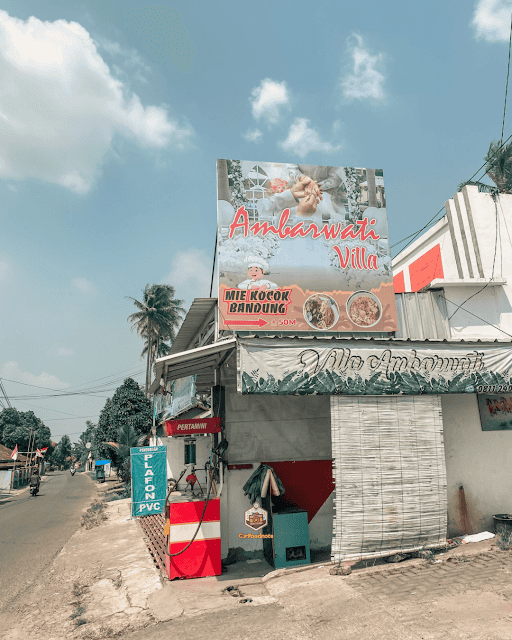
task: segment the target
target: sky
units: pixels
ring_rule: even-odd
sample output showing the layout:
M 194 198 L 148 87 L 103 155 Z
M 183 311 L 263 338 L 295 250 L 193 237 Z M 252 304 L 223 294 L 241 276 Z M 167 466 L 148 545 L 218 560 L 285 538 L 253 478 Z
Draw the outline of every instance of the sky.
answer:
M 171 283 L 187 308 L 195 297 L 209 297 L 216 229 L 216 158 L 380 168 L 384 174 L 391 245 L 420 229 L 481 165 L 491 140 L 500 140 L 505 96 L 512 0 L 491 0 L 418 3 L 402 0 L 356 3 L 292 1 L 245 3 L 235 0 L 145 3 L 129 0 L 47 1 L 4 0 L 0 6 L 0 377 L 13 406 L 24 411 L 32 409 L 50 428 L 55 442 L 67 433 L 75 442 L 89 419 L 95 422 L 105 402 L 128 375 L 144 381 L 143 343 L 126 320 L 146 284 Z M 512 119 L 506 117 L 504 138 L 512 134 Z

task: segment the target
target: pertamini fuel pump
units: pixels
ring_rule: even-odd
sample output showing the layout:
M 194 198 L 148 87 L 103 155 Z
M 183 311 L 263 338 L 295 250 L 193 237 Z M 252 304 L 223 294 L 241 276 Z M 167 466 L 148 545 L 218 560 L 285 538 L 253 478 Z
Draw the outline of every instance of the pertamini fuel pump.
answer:
M 223 456 L 228 444 L 224 441 L 214 449 L 213 435 L 221 432 L 220 418 L 204 418 L 202 419 L 174 420 L 166 423 L 167 436 L 178 436 L 176 443 L 183 437 L 185 468 L 179 478 L 171 484 L 166 503 L 166 523 L 167 535 L 165 564 L 169 578 L 191 578 L 218 575 L 222 574 L 221 557 L 220 524 L 220 497 L 223 485 Z M 211 437 L 211 446 L 208 459 L 203 467 L 196 469 L 197 455 L 196 447 L 198 438 L 203 443 L 202 435 Z M 200 486 L 196 471 L 204 471 L 206 476 L 206 491 Z M 187 484 L 185 489 L 180 489 L 178 485 L 184 476 Z M 199 450 L 199 457 L 205 454 L 205 447 L 200 443 Z M 200 494 L 194 491 L 196 483 L 200 489 Z

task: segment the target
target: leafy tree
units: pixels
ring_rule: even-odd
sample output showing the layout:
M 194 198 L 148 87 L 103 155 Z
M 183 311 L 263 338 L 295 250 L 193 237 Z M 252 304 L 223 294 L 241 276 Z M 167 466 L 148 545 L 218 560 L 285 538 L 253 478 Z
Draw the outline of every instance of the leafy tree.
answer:
M 22 422 L 20 414 L 15 408 L 5 408 L 0 414 L 0 443 L 7 447 L 13 448 L 17 442 L 20 449 L 25 450 L 28 445 L 28 434 Z
M 151 404 L 135 381 L 131 378 L 127 378 L 117 390 L 112 398 L 107 400 L 103 409 L 100 414 L 98 425 L 95 431 L 95 443 L 100 457 L 110 458 L 118 469 L 123 465 L 123 459 L 116 448 L 112 448 L 108 443 L 121 443 L 121 434 L 130 433 L 130 427 L 137 437 L 146 436 L 152 427 L 152 411 Z
M 131 471 L 130 448 L 143 446 L 146 436 L 138 434 L 129 422 L 125 422 L 119 429 L 117 442 L 112 442 L 108 444 L 116 458 L 118 463 L 117 465 L 118 475 L 124 483 L 128 483 L 131 479 Z
M 159 346 L 162 341 L 173 341 L 178 327 L 185 311 L 182 300 L 174 299 L 175 289 L 171 285 L 159 284 L 151 285 L 147 284 L 143 292 L 142 302 L 130 297 L 138 311 L 128 316 L 128 320 L 132 325 L 132 330 L 137 329 L 137 334 L 145 340 L 145 347 L 141 355 L 147 357 L 145 394 L 148 395 L 150 383 L 151 369 L 154 361 L 161 348 Z
M 101 458 L 107 455 L 108 451 L 104 444 L 106 442 L 117 441 L 117 428 L 112 419 L 112 399 L 108 398 L 100 414 L 98 424 L 94 434 L 94 438 L 93 443 L 98 456 Z
M 74 445 L 72 453 L 76 460 L 80 462 L 80 465 L 83 465 L 87 459 L 90 451 L 94 457 L 96 453 L 94 445 L 94 441 L 96 426 L 95 424 L 88 420 L 86 422 L 86 430 L 80 435 L 76 444 Z M 86 444 L 91 442 L 91 447 L 87 449 Z
M 14 408 L 6 408 L 0 414 L 0 441 L 5 446 L 12 449 L 17 444 L 20 451 L 27 451 L 29 446 L 31 430 L 35 437 L 32 444 L 32 449 L 50 446 L 51 430 L 31 411 L 21 412 Z
M 60 466 L 61 465 L 66 466 L 68 463 L 67 458 L 71 456 L 72 450 L 72 444 L 70 439 L 68 435 L 64 435 L 61 439 L 54 451 L 51 457 L 51 462 L 52 462 Z

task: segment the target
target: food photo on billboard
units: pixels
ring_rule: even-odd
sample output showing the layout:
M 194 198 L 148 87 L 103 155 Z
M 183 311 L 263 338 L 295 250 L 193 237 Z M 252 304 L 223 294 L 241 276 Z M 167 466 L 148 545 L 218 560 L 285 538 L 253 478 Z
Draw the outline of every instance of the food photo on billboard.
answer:
M 268 332 L 391 332 L 397 330 L 384 183 L 382 170 L 349 167 L 304 165 L 233 160 L 217 160 L 219 310 L 220 328 Z

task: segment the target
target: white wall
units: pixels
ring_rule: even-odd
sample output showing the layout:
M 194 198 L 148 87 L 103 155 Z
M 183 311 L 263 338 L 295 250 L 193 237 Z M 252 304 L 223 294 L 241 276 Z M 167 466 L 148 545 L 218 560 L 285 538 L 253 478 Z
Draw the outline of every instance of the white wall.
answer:
M 466 501 L 470 522 L 474 533 L 485 530 L 493 531 L 493 515 L 501 513 L 512 513 L 512 431 L 482 431 L 480 421 L 476 394 L 442 395 L 442 402 L 448 494 L 448 535 L 452 536 L 462 534 L 459 501 L 459 485 L 464 487 Z
M 167 437 L 157 438 L 157 445 L 167 447 L 167 478 L 173 478 L 177 480 L 185 467 L 184 458 L 185 438 L 180 436 L 178 437 Z M 205 436 L 201 434 L 196 436 L 196 468 L 204 467 L 206 461 L 209 461 L 213 438 L 209 434 Z M 207 486 L 205 470 L 197 470 L 196 473 L 198 480 L 206 493 Z M 179 489 L 185 489 L 187 472 L 184 475 L 179 485 Z
M 5 470 L 0 470 L 0 490 L 4 491 L 8 491 L 10 489 L 11 481 L 12 470 L 11 469 L 7 469 Z
M 477 186 L 467 186 L 445 204 L 451 212 L 455 235 L 465 287 L 446 286 L 444 295 L 447 299 L 448 317 L 457 311 L 450 322 L 451 337 L 462 339 L 472 338 L 507 339 L 507 334 L 512 334 L 512 195 L 500 194 L 495 202 L 490 194 L 480 193 Z M 452 239 L 449 230 L 448 220 L 446 216 L 393 259 L 393 275 L 404 272 L 406 291 L 410 291 L 408 272 L 409 265 L 438 243 L 440 245 L 445 279 L 459 279 Z M 476 251 L 469 222 L 469 210 L 472 218 L 483 272 L 482 279 L 479 270 Z M 505 285 L 483 287 L 491 278 L 508 280 Z M 463 305 L 469 313 L 457 309 L 456 305 Z M 465 302 L 472 294 L 477 294 L 473 299 Z M 462 220 L 462 228 L 458 218 L 458 210 Z M 466 244 L 462 238 L 462 230 L 465 234 Z M 473 276 L 469 277 L 471 268 Z

